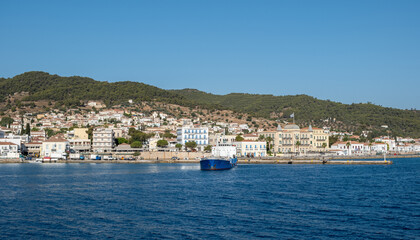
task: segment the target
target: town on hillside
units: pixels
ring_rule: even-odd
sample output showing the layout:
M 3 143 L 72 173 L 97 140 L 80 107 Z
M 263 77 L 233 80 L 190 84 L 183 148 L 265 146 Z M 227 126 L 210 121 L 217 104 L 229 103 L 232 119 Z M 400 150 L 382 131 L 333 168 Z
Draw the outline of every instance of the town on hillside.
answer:
M 100 102 L 89 101 L 90 110 L 84 111 L 67 111 L 63 112 L 51 110 L 43 113 L 17 113 L 2 117 L 0 123 L 0 159 L 44 159 L 51 160 L 68 159 L 81 160 L 85 159 L 98 160 L 107 160 L 162 159 L 198 159 L 205 156 L 210 156 L 212 147 L 221 144 L 230 144 L 236 146 L 238 157 L 255 158 L 266 158 L 278 156 L 338 156 L 364 156 L 381 155 L 385 153 L 394 154 L 420 154 L 420 139 L 384 136 L 368 139 L 369 132 L 365 131 L 358 135 L 348 132 L 339 132 L 324 126 L 301 126 L 288 122 L 280 122 L 271 125 L 261 126 L 255 123 L 234 120 L 219 121 L 208 118 L 202 118 L 192 115 L 188 117 L 177 117 L 164 111 L 145 111 L 133 110 L 127 111 L 123 108 L 104 108 Z

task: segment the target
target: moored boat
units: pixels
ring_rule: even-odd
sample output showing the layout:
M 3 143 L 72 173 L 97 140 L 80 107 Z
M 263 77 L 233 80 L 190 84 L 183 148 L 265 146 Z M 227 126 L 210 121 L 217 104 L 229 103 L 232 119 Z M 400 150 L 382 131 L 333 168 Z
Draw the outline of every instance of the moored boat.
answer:
M 237 164 L 236 151 L 236 147 L 231 145 L 225 145 L 227 144 L 223 145 L 218 145 L 212 148 L 212 157 L 206 158 L 202 158 L 200 161 L 200 166 L 201 170 L 227 170 L 232 168 L 236 166 Z

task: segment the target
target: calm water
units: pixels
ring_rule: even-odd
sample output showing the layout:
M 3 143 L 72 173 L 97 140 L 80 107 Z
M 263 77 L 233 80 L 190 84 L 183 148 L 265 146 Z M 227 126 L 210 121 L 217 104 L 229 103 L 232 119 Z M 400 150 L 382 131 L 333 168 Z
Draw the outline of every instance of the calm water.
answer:
M 230 171 L 206 172 L 200 171 L 197 164 L 0 164 L 0 238 L 38 239 L 55 238 L 114 238 L 118 239 L 137 238 L 207 239 L 249 239 L 262 238 L 285 239 L 420 239 L 420 159 L 395 159 L 394 165 L 384 166 L 315 165 L 241 165 Z

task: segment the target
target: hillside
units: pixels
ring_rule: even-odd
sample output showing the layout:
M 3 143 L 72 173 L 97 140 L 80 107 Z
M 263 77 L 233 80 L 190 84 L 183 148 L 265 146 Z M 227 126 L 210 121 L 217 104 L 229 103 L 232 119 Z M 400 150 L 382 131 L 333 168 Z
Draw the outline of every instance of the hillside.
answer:
M 262 117 L 273 120 L 291 121 L 290 114 L 294 112 L 297 123 L 304 125 L 322 126 L 326 125 L 335 129 L 359 132 L 363 130 L 369 130 L 374 131 L 378 134 L 389 134 L 403 136 L 420 137 L 420 111 L 414 110 L 405 110 L 383 107 L 371 104 L 344 104 L 336 102 L 317 99 L 306 95 L 286 96 L 280 96 L 233 93 L 225 95 L 215 95 L 192 89 L 174 90 L 166 90 L 142 83 L 125 81 L 112 83 L 97 81 L 90 78 L 74 76 L 70 77 L 63 77 L 42 72 L 27 72 L 11 78 L 0 78 L 0 96 L 4 104 L 10 94 L 26 92 L 27 94 L 21 100 L 27 102 L 44 100 L 55 101 L 64 106 L 77 106 L 88 100 L 101 100 L 108 106 L 126 103 L 129 98 L 138 103 L 143 101 L 152 102 L 157 102 L 180 105 L 186 107 L 199 107 L 203 109 L 227 109 L 236 112 L 238 117 L 242 112 L 255 117 Z M 10 102 L 1 111 L 6 111 L 12 107 Z M 389 129 L 383 129 L 380 125 L 388 125 Z
M 136 102 L 147 101 L 157 101 L 189 106 L 196 105 L 180 95 L 146 84 L 128 81 L 111 83 L 98 81 L 85 77 L 74 76 L 70 77 L 62 77 L 57 75 L 53 75 L 43 72 L 27 72 L 12 78 L 4 79 L 0 79 L 0 98 L 5 99 L 8 95 L 12 95 L 17 92 L 28 92 L 30 95 L 22 100 L 26 101 L 49 100 L 60 101 L 73 104 L 85 100 L 100 100 L 108 105 L 112 105 L 121 103 L 131 99 Z
M 306 125 L 310 123 L 314 125 L 328 125 L 338 129 L 344 129 L 352 131 L 371 130 L 381 131 L 385 134 L 388 132 L 380 126 L 385 125 L 389 126 L 388 130 L 393 133 L 400 136 L 408 135 L 416 137 L 420 137 L 420 111 L 414 110 L 405 110 L 383 107 L 371 104 L 345 104 L 324 100 L 320 100 L 306 95 L 286 96 L 261 95 L 251 94 L 232 93 L 225 95 L 216 95 L 210 94 L 193 89 L 185 89 L 181 90 L 172 90 L 172 92 L 181 95 L 190 100 L 200 103 L 205 103 L 218 104 L 239 112 L 245 112 L 256 116 L 290 121 L 290 114 L 295 113 L 296 122 Z

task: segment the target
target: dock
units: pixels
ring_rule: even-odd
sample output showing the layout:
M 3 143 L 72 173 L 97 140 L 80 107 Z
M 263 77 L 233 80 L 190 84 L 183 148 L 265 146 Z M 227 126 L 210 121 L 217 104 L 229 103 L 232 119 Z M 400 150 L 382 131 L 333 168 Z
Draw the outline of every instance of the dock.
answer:
M 240 159 L 242 160 L 238 160 L 238 164 L 320 164 L 341 165 L 388 165 L 393 164 L 393 162 L 389 160 L 298 160 L 292 159 L 294 160 L 288 159 L 290 160 L 284 159 L 271 160 L 253 159 Z

